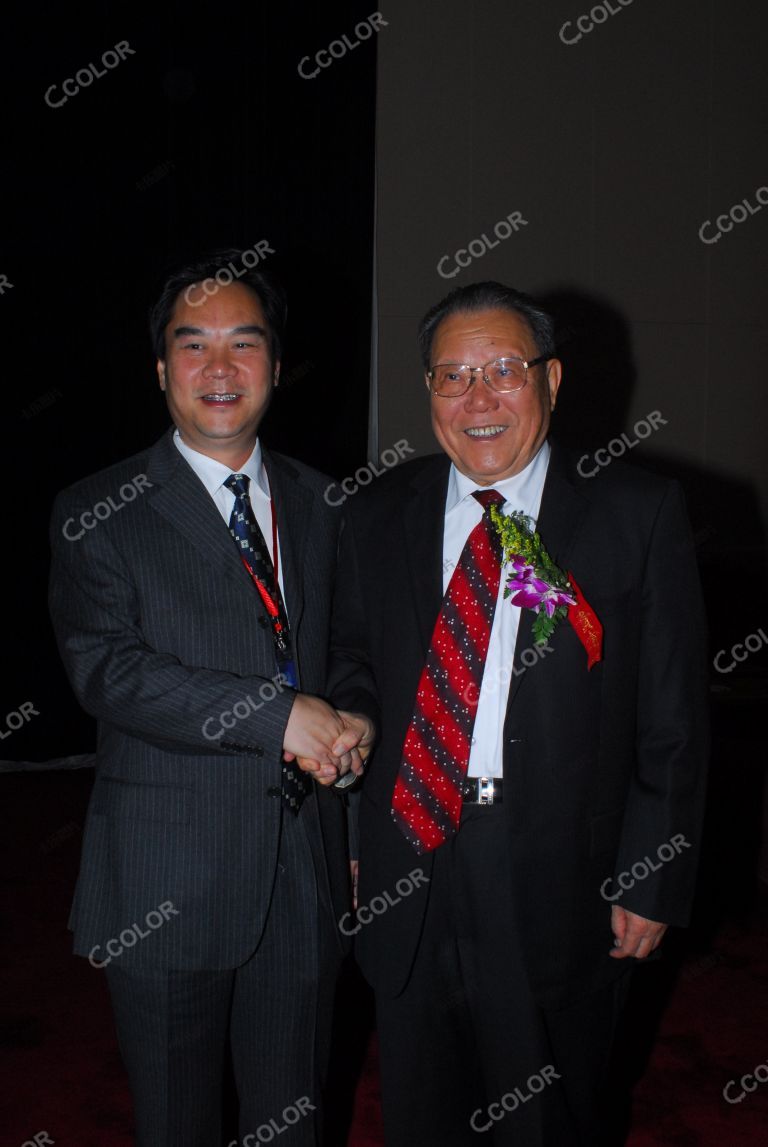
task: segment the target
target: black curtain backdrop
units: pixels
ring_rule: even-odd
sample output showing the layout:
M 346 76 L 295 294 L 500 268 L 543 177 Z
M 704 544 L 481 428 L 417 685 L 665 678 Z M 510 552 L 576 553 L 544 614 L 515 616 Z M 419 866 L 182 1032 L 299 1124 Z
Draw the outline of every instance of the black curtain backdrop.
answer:
M 3 501 L 11 596 L 4 626 L 5 677 L 0 727 L 8 733 L 4 715 L 29 701 L 37 712 L 2 740 L 0 759 L 36 762 L 91 750 L 93 726 L 75 703 L 58 660 L 47 615 L 48 513 L 55 492 L 76 480 L 139 450 L 157 439 L 169 422 L 155 374 L 145 318 L 168 268 L 203 250 L 224 246 L 252 247 L 265 239 L 272 250 L 261 265 L 282 280 L 289 294 L 289 318 L 281 384 L 261 433 L 266 443 L 341 478 L 365 461 L 370 347 L 373 218 L 375 35 L 362 42 L 353 31 L 371 7 L 345 2 L 322 7 L 303 1 L 289 4 L 166 4 L 148 11 L 135 4 L 19 7 L 7 31 L 4 73 L 9 95 L 5 119 L 6 193 L 10 193 L 0 260 L 0 316 L 8 358 L 7 449 Z M 298 74 L 317 70 L 311 57 L 345 35 L 356 45 L 310 80 Z M 61 84 L 70 77 L 80 85 L 68 99 Z

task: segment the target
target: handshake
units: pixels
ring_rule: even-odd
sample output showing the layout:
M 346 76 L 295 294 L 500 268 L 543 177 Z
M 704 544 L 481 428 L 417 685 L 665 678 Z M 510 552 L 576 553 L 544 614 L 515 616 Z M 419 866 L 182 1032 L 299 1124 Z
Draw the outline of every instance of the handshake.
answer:
M 345 787 L 363 773 L 365 762 L 372 748 L 375 737 L 375 728 L 372 721 L 364 715 L 335 710 L 323 700 L 312 695 L 297 693 L 284 733 L 283 756 L 286 761 L 295 761 L 302 770 L 310 774 L 318 784 Z

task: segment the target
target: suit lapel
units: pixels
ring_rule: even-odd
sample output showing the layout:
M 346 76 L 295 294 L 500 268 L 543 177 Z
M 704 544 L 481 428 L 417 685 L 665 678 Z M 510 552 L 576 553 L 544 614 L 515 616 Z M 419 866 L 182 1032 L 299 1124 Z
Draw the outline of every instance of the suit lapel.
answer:
M 443 582 L 442 561 L 445 503 L 450 465 L 447 457 L 441 457 L 416 475 L 412 484 L 413 495 L 405 506 L 402 519 L 408 572 L 405 582 L 410 588 L 414 608 L 418 617 L 421 642 L 425 658 L 443 596 Z
M 566 570 L 570 553 L 588 507 L 588 502 L 573 484 L 568 469 L 567 460 L 560 448 L 553 442 L 551 455 L 543 492 L 537 527 L 545 546 L 556 564 Z
M 153 486 L 152 506 L 176 529 L 188 539 L 206 561 L 215 565 L 224 576 L 241 586 L 246 594 L 253 595 L 254 588 L 237 555 L 236 547 L 217 507 L 200 480 L 173 444 L 171 430 L 151 451 L 147 475 Z M 312 494 L 296 481 L 296 471 L 283 459 L 275 458 L 264 449 L 263 455 L 278 522 L 280 553 L 287 609 L 292 630 L 297 625 L 303 609 L 302 579 L 300 575 L 311 512 Z
M 537 527 L 545 547 L 556 564 L 563 570 L 567 570 L 570 553 L 586 512 L 588 503 L 575 487 L 568 474 L 567 461 L 560 448 L 552 442 L 552 451 L 545 481 Z M 514 655 L 515 666 L 519 669 L 521 653 L 533 646 L 533 626 L 535 611 L 522 608 Z M 530 675 L 526 672 L 518 672 L 511 680 L 507 707 L 511 705 L 523 680 Z M 557 628 L 551 640 L 557 643 Z
M 300 484 L 298 472 L 283 458 L 273 456 L 264 449 L 263 456 L 278 524 L 280 560 L 282 568 L 285 602 L 292 634 L 297 635 L 304 605 L 302 568 L 304 564 L 307 537 L 311 520 L 313 495 L 310 490 Z
M 221 574 L 240 586 L 250 595 L 254 589 L 238 557 L 232 538 L 218 509 L 200 480 L 173 444 L 171 430 L 152 448 L 147 474 L 148 480 L 156 487 L 152 495 L 151 506 L 159 513 L 194 546 L 206 562 L 215 566 Z

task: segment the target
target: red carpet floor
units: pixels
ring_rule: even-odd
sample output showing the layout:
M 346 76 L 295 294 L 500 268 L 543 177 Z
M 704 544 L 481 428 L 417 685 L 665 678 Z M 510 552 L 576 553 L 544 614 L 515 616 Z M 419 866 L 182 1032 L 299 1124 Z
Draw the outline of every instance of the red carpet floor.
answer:
M 4 1087 L 0 1110 L 0 1143 L 12 1147 L 49 1140 L 62 1147 L 131 1147 L 131 1106 L 115 1041 L 104 978 L 83 960 L 73 958 L 66 920 L 77 866 L 81 827 L 91 779 L 87 772 L 10 774 L 1 778 L 3 798 L 0 825 L 6 852 L 2 865 L 2 964 L 3 1001 L 0 1065 Z M 764 897 L 753 894 L 737 918 L 721 919 L 710 935 L 671 939 L 666 959 L 637 975 L 624 1037 L 626 1068 L 634 1083 L 626 1144 L 630 1147 L 755 1147 L 768 1144 L 768 1081 L 735 1104 L 722 1098 L 725 1085 L 768 1062 L 768 909 Z M 350 969 L 340 1012 L 339 1044 L 345 1046 L 344 1068 L 332 1104 L 333 1125 L 328 1141 L 339 1147 L 379 1147 L 382 1143 L 375 1050 L 368 990 Z M 357 1054 L 361 1070 L 349 1073 Z

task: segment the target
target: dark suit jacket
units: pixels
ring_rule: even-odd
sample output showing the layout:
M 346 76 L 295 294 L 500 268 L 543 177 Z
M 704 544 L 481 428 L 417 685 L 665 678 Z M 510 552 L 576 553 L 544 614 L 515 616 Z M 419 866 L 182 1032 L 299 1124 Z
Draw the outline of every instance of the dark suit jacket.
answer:
M 691 904 L 702 814 L 707 746 L 705 628 L 693 546 L 678 485 L 616 462 L 592 479 L 580 478 L 573 461 L 553 444 L 538 525 L 544 544 L 560 567 L 570 570 L 604 626 L 604 659 L 588 672 L 585 651 L 568 621 L 559 625 L 550 641 L 551 651 L 524 670 L 520 655 L 532 648 L 532 610 L 522 610 L 504 732 L 504 810 L 512 861 L 509 886 L 499 889 L 499 911 L 515 913 L 534 990 L 541 1003 L 558 1007 L 626 971 L 626 961 L 611 960 L 610 900 L 619 887 L 605 882 L 650 857 L 654 868 L 614 901 L 637 913 L 670 924 L 685 924 Z M 339 699 L 369 671 L 382 706 L 381 735 L 360 798 L 360 905 L 387 892 L 394 901 L 397 882 L 418 869 L 429 875 L 433 857 L 416 855 L 391 819 L 390 802 L 418 682 L 442 598 L 442 543 L 449 460 L 441 456 L 407 462 L 349 501 L 334 627 L 334 693 Z M 429 886 L 426 882 L 359 929 L 355 946 L 367 978 L 384 993 L 402 991 L 415 955 Z M 659 862 L 658 849 L 676 835 L 684 838 L 668 862 Z
M 154 447 L 83 481 L 58 496 L 53 513 L 50 607 L 61 654 L 80 704 L 99 721 L 96 778 L 85 830 L 82 862 L 72 914 L 76 953 L 89 954 L 136 923 L 147 936 L 120 955 L 124 965 L 220 970 L 238 966 L 252 954 L 259 940 L 270 898 L 278 844 L 282 742 L 294 694 L 269 684 L 276 673 L 271 632 L 223 519 L 201 482 L 173 445 L 170 431 Z M 330 602 L 336 565 L 340 517 L 322 496 L 327 481 L 303 464 L 263 451 L 279 525 L 286 598 L 302 691 L 320 694 L 326 678 Z M 316 787 L 302 814 L 317 819 L 324 844 L 329 892 L 339 917 L 347 908 L 348 886 L 342 804 L 332 792 Z M 160 928 L 146 927 L 146 915 L 169 901 L 176 910 Z

